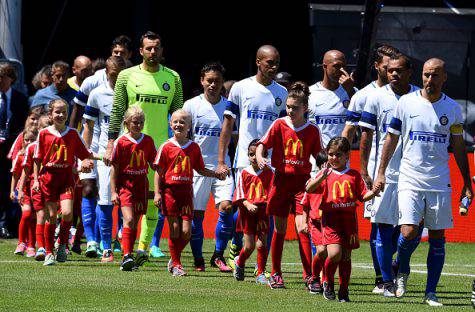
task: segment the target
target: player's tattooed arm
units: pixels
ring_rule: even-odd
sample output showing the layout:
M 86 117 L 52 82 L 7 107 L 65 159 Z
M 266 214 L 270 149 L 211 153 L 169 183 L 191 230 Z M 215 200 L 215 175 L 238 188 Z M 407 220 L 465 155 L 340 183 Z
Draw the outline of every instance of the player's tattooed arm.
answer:
M 383 146 L 381 159 L 377 177 L 374 183 L 373 187 L 373 191 L 384 191 L 385 183 L 385 172 L 390 160 L 393 155 L 397 145 L 400 136 L 389 132 Z
M 372 179 L 368 173 L 368 167 L 369 157 L 371 150 L 372 143 L 373 137 L 373 130 L 362 126 L 362 134 L 360 144 L 360 172 L 363 179 L 368 189 L 372 189 L 373 183 Z
M 347 138 L 351 144 L 352 141 L 353 142 L 354 137 L 357 129 L 357 126 L 353 125 L 347 125 L 349 124 L 345 125 L 344 129 L 341 135 L 341 136 Z
M 323 163 L 322 170 L 319 171 L 314 179 L 310 179 L 307 183 L 306 188 L 306 192 L 309 193 L 315 193 L 317 189 L 330 174 L 332 172 L 332 168 L 328 162 L 324 164 Z

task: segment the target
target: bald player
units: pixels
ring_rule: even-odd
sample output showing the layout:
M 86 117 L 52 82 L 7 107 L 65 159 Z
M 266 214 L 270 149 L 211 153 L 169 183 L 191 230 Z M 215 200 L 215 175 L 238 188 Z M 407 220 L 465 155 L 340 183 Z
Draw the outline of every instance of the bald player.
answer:
M 463 121 L 460 106 L 441 91 L 447 79 L 447 75 L 443 60 L 436 58 L 432 58 L 425 62 L 422 73 L 423 89 L 403 96 L 399 100 L 395 112 L 388 128 L 388 135 L 384 144 L 378 173 L 374 189 L 384 190 L 386 179 L 385 173 L 400 137 L 402 142 L 402 157 L 398 182 L 399 222 L 401 233 L 398 240 L 399 270 L 398 269 L 396 297 L 401 297 L 405 294 L 409 270 L 410 258 L 417 245 L 418 226 L 423 218 L 424 225 L 429 231 L 429 249 L 427 259 L 427 279 L 424 302 L 431 306 L 442 306 L 436 295 L 436 289 L 445 261 L 445 229 L 453 228 L 450 176 L 448 146 L 452 146 L 454 156 L 464 182 L 460 197 L 467 197 L 470 201 L 473 195 L 468 162 L 463 135 Z
M 93 74 L 92 66 L 92 62 L 89 57 L 83 55 L 79 55 L 81 56 L 76 57 L 73 64 L 72 69 L 74 76 L 69 78 L 67 81 L 69 86 L 75 90 L 78 91 L 82 83 L 85 79 Z
M 285 116 L 285 103 L 288 93 L 286 89 L 274 80 L 280 64 L 280 55 L 277 49 L 270 45 L 264 45 L 259 48 L 256 54 L 256 59 L 257 71 L 256 75 L 242 80 L 234 84 L 231 89 L 229 95 L 220 136 L 218 156 L 218 172 L 222 173 L 229 170 L 225 162 L 228 147 L 231 137 L 234 124 L 237 122 L 239 129 L 239 136 L 233 166 L 236 170 L 236 177 L 240 176 L 240 171 L 249 165 L 247 153 L 248 146 L 251 141 L 263 137 L 274 121 L 281 116 Z M 231 233 L 233 219 L 232 212 L 223 216 L 217 221 L 223 223 L 226 229 Z M 223 256 L 224 249 L 220 250 L 216 250 L 212 259 L 219 259 L 223 260 Z M 273 228 L 273 221 L 269 227 Z

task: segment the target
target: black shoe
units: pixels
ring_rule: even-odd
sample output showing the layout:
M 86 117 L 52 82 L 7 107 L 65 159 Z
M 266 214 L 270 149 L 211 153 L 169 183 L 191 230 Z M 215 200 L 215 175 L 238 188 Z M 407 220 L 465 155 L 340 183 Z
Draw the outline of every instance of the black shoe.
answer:
M 473 307 L 475 308 L 475 279 L 472 284 L 472 293 L 471 302 Z
M 341 302 L 350 302 L 348 289 L 344 290 L 342 290 L 340 289 L 338 293 L 338 301 Z
M 322 287 L 319 279 L 313 279 L 308 282 L 307 287 L 310 293 L 313 294 L 320 294 L 323 292 L 323 288 Z
M 12 236 L 8 230 L 7 228 L 0 228 L 0 237 L 4 239 L 8 239 L 12 238 Z
M 323 293 L 323 297 L 327 300 L 335 300 L 336 298 L 335 292 L 333 287 L 332 285 L 328 285 L 324 288 Z
M 81 247 L 80 244 L 78 244 L 74 243 L 72 246 L 71 251 L 79 255 L 82 253 Z
M 134 258 L 132 254 L 128 254 L 124 256 L 122 261 L 121 264 L 120 270 L 125 271 L 130 271 L 137 270 L 137 266 L 134 260 Z

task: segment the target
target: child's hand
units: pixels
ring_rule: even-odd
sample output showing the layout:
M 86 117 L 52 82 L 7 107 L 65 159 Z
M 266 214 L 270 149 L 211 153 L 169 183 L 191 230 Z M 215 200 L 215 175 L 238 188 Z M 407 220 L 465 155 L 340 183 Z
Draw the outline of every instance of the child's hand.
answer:
M 94 167 L 94 162 L 90 159 L 84 159 L 81 164 L 81 169 L 82 167 L 83 172 L 85 172 L 84 169 L 86 168 L 93 169 Z
M 246 208 L 247 208 L 249 212 L 253 214 L 257 212 L 258 208 L 256 205 L 249 203 Z
M 322 177 L 326 178 L 327 177 L 331 174 L 332 170 L 331 165 L 327 162 L 324 164 L 323 164 L 321 172 L 322 176 Z
M 19 189 L 21 190 L 18 190 L 18 196 L 17 194 L 18 200 L 20 203 L 24 200 L 24 194 L 23 190 Z
M 40 191 L 39 182 L 38 180 L 35 180 L 32 187 L 32 190 L 39 191 Z
M 119 204 L 119 200 L 117 192 L 112 192 L 111 195 L 111 200 L 114 205 L 118 205 Z
M 160 193 L 155 193 L 154 198 L 154 205 L 159 208 L 161 207 L 161 197 Z
M 13 201 L 16 199 L 15 194 L 15 192 L 13 191 L 11 192 L 10 193 L 10 200 Z
M 256 155 L 257 162 L 260 169 L 264 169 L 268 164 L 268 159 L 264 158 L 259 155 Z

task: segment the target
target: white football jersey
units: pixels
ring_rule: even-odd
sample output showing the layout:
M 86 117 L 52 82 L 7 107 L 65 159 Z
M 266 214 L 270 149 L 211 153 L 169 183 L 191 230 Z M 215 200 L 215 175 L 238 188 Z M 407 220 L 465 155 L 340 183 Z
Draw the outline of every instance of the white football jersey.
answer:
M 461 109 L 457 102 L 442 93 L 441 98 L 436 102 L 432 103 L 423 98 L 420 90 L 401 97 L 399 101 L 387 132 L 402 136 L 402 156 L 400 169 L 398 190 L 443 191 L 451 191 L 450 172 L 448 164 L 449 158 L 448 148 L 451 135 L 463 135 L 463 122 Z
M 368 172 L 374 181 L 375 176 L 380 163 L 382 150 L 387 134 L 387 129 L 389 126 L 400 96 L 394 93 L 389 83 L 371 93 L 367 98 L 366 103 L 359 122 L 359 126 L 368 128 L 374 131 L 370 156 L 369 155 Z M 386 172 L 386 179 L 387 183 L 398 183 L 400 161 L 402 156 L 401 140 L 400 139 L 395 151 L 388 165 Z M 420 88 L 410 85 L 409 93 L 419 90 Z
M 322 142 L 325 147 L 333 137 L 340 136 L 344 128 L 346 119 L 347 109 L 350 102 L 350 98 L 347 93 L 341 85 L 335 90 L 330 90 L 323 87 L 321 81 L 309 87 L 311 93 L 309 97 L 308 116 L 309 120 L 318 126 L 322 135 Z
M 108 138 L 109 120 L 113 104 L 113 100 L 114 90 L 110 86 L 108 82 L 99 86 L 93 90 L 90 93 L 83 117 L 84 119 L 93 120 L 95 123 L 94 128 L 98 127 L 100 130 L 100 134 L 98 140 L 98 154 L 104 154 L 107 148 L 108 142 Z
M 352 97 L 348 109 L 347 108 L 346 123 L 348 125 L 352 125 L 357 126 L 369 94 L 374 91 L 380 88 L 377 84 L 376 81 L 372 81 L 372 82 L 360 90 L 358 90 Z
M 235 83 L 231 88 L 226 108 L 224 114 L 233 117 L 234 119 L 239 118 L 239 138 L 236 151 L 236 155 L 233 168 L 244 168 L 249 165 L 247 153 L 249 143 L 253 140 L 262 138 L 274 121 L 285 114 L 286 101 L 288 93 L 284 87 L 274 81 L 270 85 L 265 86 L 257 82 L 255 75 Z
M 213 170 L 217 167 L 218 159 L 218 151 L 219 139 L 221 132 L 225 109 L 226 109 L 227 102 L 226 98 L 222 97 L 219 103 L 213 105 L 204 98 L 204 93 L 185 102 L 183 108 L 186 111 L 192 116 L 192 129 L 191 129 L 193 140 L 200 146 L 203 159 L 206 168 Z M 226 164 L 230 166 L 229 156 L 226 154 Z

